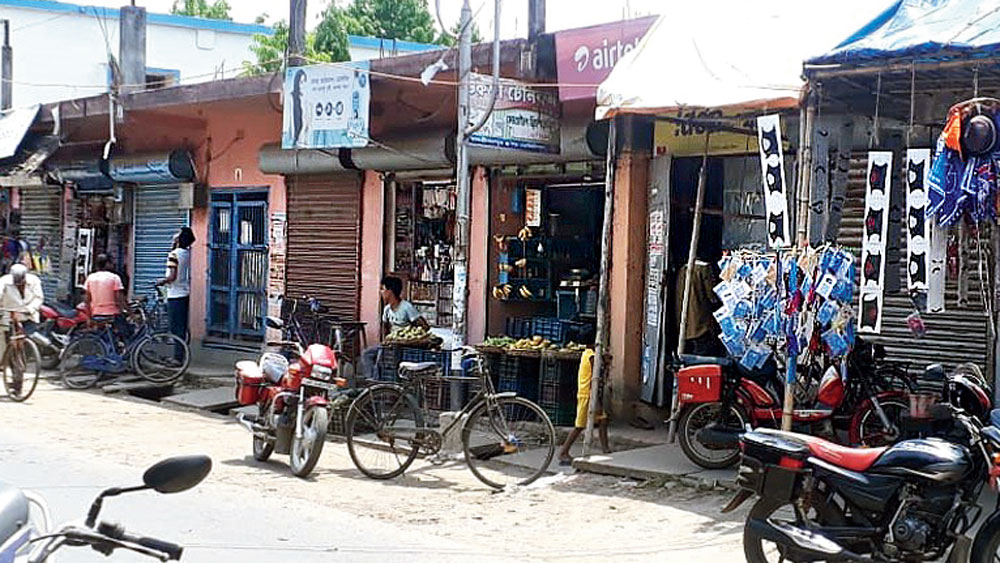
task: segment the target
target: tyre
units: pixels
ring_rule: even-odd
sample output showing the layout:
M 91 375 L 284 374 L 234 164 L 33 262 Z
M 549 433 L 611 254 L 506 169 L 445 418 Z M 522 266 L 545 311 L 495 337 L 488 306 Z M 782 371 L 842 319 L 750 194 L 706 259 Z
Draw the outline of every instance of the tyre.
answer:
M 346 431 L 348 451 L 355 466 L 365 475 L 374 479 L 392 479 L 402 474 L 413 462 L 418 454 L 419 446 L 416 440 L 417 429 L 423 426 L 414 401 L 404 395 L 402 387 L 394 385 L 376 385 L 363 392 L 352 404 L 348 412 L 346 423 Z
M 849 439 L 852 445 L 871 447 L 879 447 L 892 444 L 899 439 L 903 415 L 909 414 L 909 404 L 905 399 L 895 397 L 882 399 L 879 402 L 890 423 L 895 427 L 894 431 L 886 429 L 874 406 L 870 400 L 864 402 L 852 418 L 849 430 Z
M 303 414 L 301 439 L 293 437 L 290 454 L 290 464 L 293 474 L 301 478 L 307 477 L 313 470 L 320 458 L 325 441 L 329 420 L 329 414 L 325 406 L 314 406 L 305 410 Z
M 152 383 L 163 384 L 171 384 L 181 377 L 187 370 L 190 360 L 190 350 L 184 340 L 171 333 L 157 333 L 145 339 L 136 346 L 133 352 L 132 359 L 133 367 L 138 375 Z
M 816 561 L 816 559 L 805 555 L 786 546 L 782 546 L 766 540 L 751 528 L 749 523 L 751 519 L 797 524 L 798 520 L 793 505 L 789 502 L 778 501 L 768 498 L 760 498 L 751 509 L 744 528 L 743 540 L 744 552 L 747 563 L 763 563 L 791 561 Z M 822 525 L 843 526 L 844 522 L 838 511 L 824 503 L 820 506 L 805 506 L 804 512 L 809 521 Z
M 52 370 L 57 369 L 60 363 L 60 354 L 59 350 L 53 347 L 44 347 L 44 353 L 41 348 L 39 349 L 40 355 L 40 361 L 42 369 L 47 370 Z
M 462 429 L 462 440 L 466 461 L 474 475 L 485 484 L 496 489 L 502 489 L 509 485 L 526 485 L 536 480 L 548 470 L 555 451 L 555 432 L 549 417 L 538 405 L 522 397 L 501 397 L 494 400 L 484 400 L 471 412 Z
M 698 403 L 685 409 L 678 423 L 678 437 L 682 450 L 691 461 L 700 466 L 707 469 L 719 469 L 729 467 L 737 463 L 740 458 L 740 451 L 738 447 L 723 449 L 709 449 L 702 445 L 697 438 L 698 433 L 710 424 L 719 422 L 722 403 Z M 738 406 L 729 406 L 729 412 L 724 421 L 724 427 L 744 429 L 748 418 Z
M 61 355 L 59 369 L 62 380 L 65 386 L 72 389 L 85 389 L 93 387 L 98 381 L 102 372 L 97 369 L 100 359 L 104 354 L 104 347 L 101 341 L 94 337 L 84 336 L 72 342 L 66 347 Z
M 256 461 L 264 462 L 268 460 L 274 451 L 274 441 L 269 442 L 254 435 L 253 438 L 253 456 Z M 265 410 L 259 407 L 257 420 L 259 421 L 263 420 L 266 415 Z
M 993 513 L 985 520 L 976 533 L 969 560 L 970 563 L 994 563 L 1000 560 L 1000 515 Z
M 41 359 L 36 345 L 31 340 L 24 339 L 8 344 L 1 363 L 3 371 L 3 385 L 8 397 L 15 402 L 23 402 L 31 396 L 37 385 L 41 370 Z

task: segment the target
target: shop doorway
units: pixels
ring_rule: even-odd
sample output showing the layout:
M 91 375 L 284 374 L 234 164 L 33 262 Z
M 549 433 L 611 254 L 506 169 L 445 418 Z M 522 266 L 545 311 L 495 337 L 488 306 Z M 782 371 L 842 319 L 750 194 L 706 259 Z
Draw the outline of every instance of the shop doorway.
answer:
M 226 339 L 258 342 L 263 339 L 264 331 L 263 319 L 266 314 L 266 294 L 268 275 L 268 223 L 267 190 L 228 190 L 212 194 L 209 242 L 209 288 L 207 330 L 209 335 Z
M 154 284 L 164 276 L 167 257 L 172 247 L 173 236 L 184 226 L 189 226 L 189 210 L 179 208 L 180 191 L 177 185 L 158 186 L 150 185 L 140 185 L 135 188 L 134 206 L 134 259 L 133 296 L 152 296 L 154 292 Z

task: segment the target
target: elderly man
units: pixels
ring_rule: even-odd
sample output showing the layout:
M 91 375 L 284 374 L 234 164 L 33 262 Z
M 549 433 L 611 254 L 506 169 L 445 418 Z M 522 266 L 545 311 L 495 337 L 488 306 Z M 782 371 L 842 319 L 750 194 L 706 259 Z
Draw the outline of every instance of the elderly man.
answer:
M 0 324 L 5 332 L 10 328 L 10 315 L 17 315 L 18 320 L 22 321 L 27 329 L 34 323 L 39 322 L 39 312 L 44 300 L 44 296 L 41 281 L 37 276 L 28 272 L 27 267 L 21 264 L 15 264 L 10 267 L 9 273 L 0 278 Z M 7 340 L 5 336 L 0 338 L 0 359 L 5 352 Z M 20 383 L 15 381 L 16 386 Z

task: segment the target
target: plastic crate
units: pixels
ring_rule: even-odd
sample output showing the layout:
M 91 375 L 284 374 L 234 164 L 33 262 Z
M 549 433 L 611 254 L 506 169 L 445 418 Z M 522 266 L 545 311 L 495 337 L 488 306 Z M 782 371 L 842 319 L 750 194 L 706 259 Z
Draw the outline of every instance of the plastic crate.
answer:
M 442 367 L 442 376 L 449 376 L 451 373 L 451 358 L 449 353 L 415 348 L 400 347 L 400 362 L 413 362 L 417 363 L 426 362 L 432 362 L 437 364 Z
M 565 327 L 562 320 L 555 318 L 538 317 L 533 319 L 532 326 L 533 335 L 537 335 L 554 343 L 563 343 L 565 338 Z
M 378 380 L 381 381 L 393 382 L 397 380 L 398 369 L 398 365 L 401 360 L 401 349 L 395 346 L 382 346 L 379 360 L 378 373 Z
M 511 317 L 506 320 L 506 335 L 517 339 L 533 337 L 532 330 L 533 319 L 529 318 L 519 318 Z
M 501 392 L 514 391 L 517 395 L 537 402 L 539 391 L 539 359 L 534 358 L 503 355 L 500 364 L 500 370 L 497 382 L 497 390 Z
M 430 379 L 423 382 L 423 403 L 426 408 L 431 410 L 442 411 L 450 410 L 450 390 L 451 382 L 444 380 Z
M 575 401 L 572 405 L 540 405 L 550 419 L 553 425 L 558 426 L 571 426 L 575 425 L 576 411 Z

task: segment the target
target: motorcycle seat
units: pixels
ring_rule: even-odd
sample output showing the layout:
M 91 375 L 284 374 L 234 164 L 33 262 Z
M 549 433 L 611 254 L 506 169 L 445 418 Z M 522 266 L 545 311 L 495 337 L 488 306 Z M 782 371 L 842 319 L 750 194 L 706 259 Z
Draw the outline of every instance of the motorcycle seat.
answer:
M 439 371 L 440 371 L 440 364 L 436 362 L 399 362 L 398 369 L 400 376 L 405 377 L 412 377 L 422 375 L 432 375 Z
M 19 530 L 28 523 L 29 513 L 29 507 L 27 499 L 19 489 L 9 484 L 0 483 L 0 545 L 4 544 L 7 540 L 14 536 Z
M 58 302 L 47 302 L 43 304 L 52 309 L 61 317 L 68 318 L 72 318 L 76 316 L 77 312 L 74 307 Z
M 772 429 L 756 429 L 755 431 L 768 434 L 805 445 L 809 448 L 811 455 L 835 466 L 857 472 L 867 471 L 882 454 L 886 451 L 887 447 L 871 448 L 856 448 L 841 446 L 818 437 Z
M 734 363 L 732 359 L 725 357 L 702 356 L 689 354 L 682 354 L 678 357 L 683 366 L 712 365 L 718 365 L 723 368 L 728 368 L 734 365 Z

